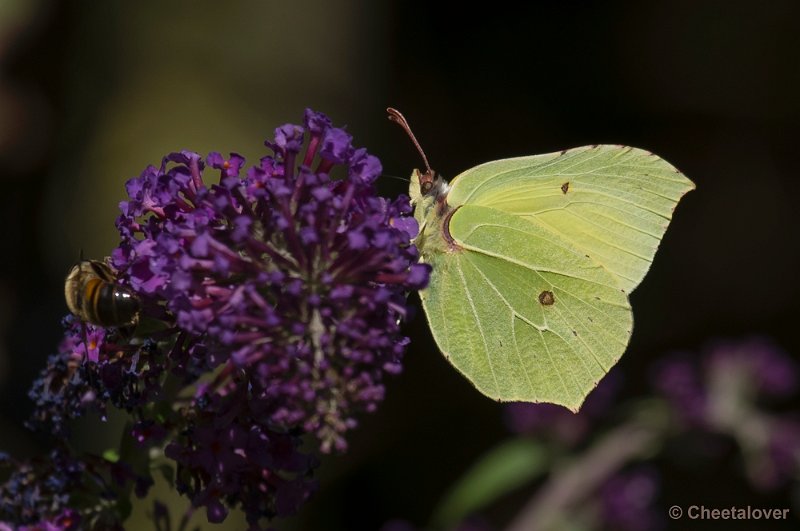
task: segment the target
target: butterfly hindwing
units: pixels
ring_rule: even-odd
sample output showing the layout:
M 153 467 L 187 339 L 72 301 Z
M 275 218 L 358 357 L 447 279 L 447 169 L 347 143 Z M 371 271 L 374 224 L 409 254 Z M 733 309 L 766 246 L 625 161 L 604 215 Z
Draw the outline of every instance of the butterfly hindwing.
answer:
M 435 338 L 448 359 L 486 395 L 499 400 L 546 401 L 577 409 L 588 393 L 622 354 L 630 336 L 632 318 L 627 299 L 611 274 L 569 243 L 546 229 L 520 217 L 486 207 L 463 205 L 451 217 L 448 228 L 459 248 L 453 252 L 433 255 L 431 284 L 423 293 L 423 303 Z

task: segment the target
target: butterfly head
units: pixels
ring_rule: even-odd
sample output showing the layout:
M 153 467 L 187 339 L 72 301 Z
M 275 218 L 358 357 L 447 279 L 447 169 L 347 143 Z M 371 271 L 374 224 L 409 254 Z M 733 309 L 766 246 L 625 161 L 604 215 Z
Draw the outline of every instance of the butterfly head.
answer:
M 432 190 L 434 185 L 434 181 L 437 176 L 433 170 L 427 170 L 424 174 L 420 174 L 418 169 L 415 169 L 419 182 L 419 187 L 420 195 L 428 195 Z
M 418 169 L 414 169 L 411 176 L 409 190 L 409 194 L 413 204 L 428 203 L 433 204 L 442 202 L 446 197 L 449 187 L 447 181 L 432 170 L 421 171 Z
M 446 180 L 439 175 L 433 170 L 429 169 L 421 173 L 419 169 L 415 169 L 412 178 L 411 186 L 418 188 L 413 195 L 416 195 L 433 198 L 436 202 L 443 200 L 446 196 L 449 186 Z

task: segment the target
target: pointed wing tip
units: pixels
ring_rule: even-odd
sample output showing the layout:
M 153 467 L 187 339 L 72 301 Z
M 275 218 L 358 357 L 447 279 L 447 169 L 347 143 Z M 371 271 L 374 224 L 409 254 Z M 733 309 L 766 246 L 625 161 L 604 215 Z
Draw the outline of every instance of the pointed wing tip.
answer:
M 660 159 L 668 163 L 674 170 L 676 175 L 684 181 L 685 187 L 681 194 L 677 199 L 679 201 L 681 197 L 687 193 L 696 189 L 697 185 L 690 179 L 680 170 L 674 167 L 674 166 L 663 159 Z
M 574 414 L 578 414 L 588 395 L 596 387 L 596 383 L 584 396 L 577 400 L 569 400 L 547 399 L 536 397 L 532 397 L 520 395 L 493 395 L 482 390 L 477 390 L 489 398 L 501 404 L 505 404 L 517 402 L 532 404 L 550 404 L 564 407 Z
M 588 394 L 581 398 L 579 402 L 574 402 L 570 404 L 560 404 L 567 408 L 570 412 L 574 414 L 578 414 L 586 399 Z
M 587 146 L 594 149 L 601 148 L 606 148 L 610 150 L 621 151 L 621 154 L 632 152 L 636 155 L 648 157 L 654 157 L 669 165 L 675 173 L 681 177 L 688 184 L 686 192 L 696 189 L 695 183 L 687 177 L 683 172 L 661 156 L 649 150 L 641 148 L 619 144 L 601 144 L 599 145 Z M 564 150 L 567 152 L 583 148 L 575 148 L 568 150 Z

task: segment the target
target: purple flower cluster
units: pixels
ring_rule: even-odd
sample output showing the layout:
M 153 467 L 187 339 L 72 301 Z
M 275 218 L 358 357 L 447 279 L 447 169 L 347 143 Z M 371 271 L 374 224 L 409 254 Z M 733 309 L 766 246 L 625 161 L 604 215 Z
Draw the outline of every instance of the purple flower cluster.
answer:
M 18 462 L 7 457 L 0 458 L 0 467 L 12 469 L 10 476 L 0 488 L 0 531 L 4 529 L 55 531 L 65 531 L 79 529 L 122 529 L 119 523 L 120 517 L 115 501 L 120 492 L 133 487 L 138 482 L 148 480 L 137 476 L 125 463 L 115 463 L 94 455 L 75 456 L 62 446 L 58 446 L 45 457 L 23 462 Z M 94 500 L 91 504 L 78 511 L 76 507 L 87 500 Z
M 0 531 L 73 531 L 81 528 L 81 519 L 79 514 L 71 509 L 67 509 L 51 518 L 27 525 L 16 526 L 5 522 L 0 522 Z
M 165 455 L 179 464 L 176 484 L 179 491 L 191 497 L 196 506 L 206 506 L 208 519 L 212 523 L 224 521 L 230 507 L 240 503 L 250 523 L 256 523 L 259 519 L 293 515 L 317 487 L 310 474 L 317 464 L 315 459 L 298 451 L 300 440 L 296 433 L 282 432 L 264 418 L 261 411 L 252 409 L 256 404 L 248 400 L 245 388 L 231 385 L 228 395 L 216 394 L 198 404 L 190 426 L 166 447 Z
M 164 371 L 164 357 L 155 341 L 146 341 L 137 345 L 130 344 L 114 330 L 108 330 L 86 323 L 82 323 L 70 315 L 64 319 L 65 335 L 59 347 L 59 353 L 51 356 L 45 368 L 33 384 L 29 395 L 36 405 L 28 425 L 33 429 L 40 429 L 59 437 L 69 436 L 69 421 L 82 416 L 87 409 L 94 409 L 105 419 L 107 404 L 137 415 L 142 408 L 156 401 L 161 394 Z
M 326 116 L 307 109 L 303 126 L 287 124 L 277 129 L 274 140 L 265 143 L 275 152 L 244 172 L 244 159 L 238 155 L 173 153 L 126 184 L 129 196 L 116 223 L 122 240 L 110 257 L 120 284 L 130 287 L 143 307 L 135 336 L 66 318 L 66 338 L 30 392 L 36 406 L 31 424 L 62 438 L 68 435 L 68 422 L 92 408 L 104 415 L 108 404 L 132 414 L 131 436 L 140 457 L 148 455 L 148 448 L 164 448 L 164 455 L 177 465 L 175 486 L 198 507 L 205 507 L 209 521 L 222 522 L 231 507 L 241 507 L 254 529 L 261 519 L 293 514 L 317 486 L 312 477 L 317 459 L 300 450 L 304 434 L 314 435 L 322 452 L 346 449 L 345 433 L 355 426 L 358 413 L 374 411 L 384 395 L 383 375 L 399 373 L 408 339 L 400 333 L 400 322 L 410 314 L 406 294 L 427 284 L 430 266 L 418 264 L 418 254 L 411 242 L 417 231 L 407 196 L 390 201 L 376 195 L 373 182 L 382 170 L 378 159 L 352 146 L 350 134 L 332 125 Z M 144 495 L 153 480 L 126 473 L 138 495 Z M 216 184 L 206 185 L 202 175 L 210 168 L 219 175 Z
M 49 515 L 59 514 L 68 508 L 68 491 L 79 487 L 85 466 L 81 463 L 73 461 L 60 449 L 50 453 L 47 459 L 30 462 L 16 463 L 6 459 L 3 465 L 14 468 L 10 477 L 0 490 L 0 519 L 22 524 L 35 524 Z
M 141 295 L 151 315 L 157 315 L 194 337 L 202 338 L 202 348 L 189 353 L 192 362 L 208 370 L 226 364 L 248 390 L 248 400 L 255 402 L 262 418 L 285 429 L 299 428 L 318 437 L 323 451 L 346 448 L 344 433 L 356 424 L 355 412 L 373 410 L 384 396 L 383 373 L 399 373 L 401 357 L 409 340 L 400 334 L 399 321 L 408 314 L 405 292 L 426 286 L 429 266 L 417 264 L 417 249 L 409 241 L 417 233 L 406 196 L 391 202 L 375 195 L 373 182 L 382 170 L 378 159 L 352 146 L 350 134 L 332 126 L 326 116 L 307 110 L 304 127 L 290 124 L 277 128 L 274 141 L 266 143 L 276 154 L 263 158 L 240 178 L 245 159 L 235 153 L 226 158 L 214 152 L 205 159 L 190 151 L 165 156 L 160 168 L 150 167 L 126 184 L 130 200 L 121 204 L 122 214 L 116 222 L 123 240 L 111 256 L 114 267 L 122 272 L 121 279 Z M 219 183 L 207 187 L 202 178 L 206 167 L 219 171 Z M 339 170 L 344 178 L 331 178 Z

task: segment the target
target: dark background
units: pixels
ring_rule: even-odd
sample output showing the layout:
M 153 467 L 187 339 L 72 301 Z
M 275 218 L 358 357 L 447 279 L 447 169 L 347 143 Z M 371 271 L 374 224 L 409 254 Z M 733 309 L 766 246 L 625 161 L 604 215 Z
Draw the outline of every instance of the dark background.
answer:
M 21 456 L 35 453 L 37 444 L 20 426 L 30 409 L 24 392 L 59 340 L 63 276 L 82 250 L 87 257 L 105 256 L 117 243 L 113 222 L 125 181 L 173 149 L 240 151 L 252 162 L 264 153 L 261 142 L 281 123 L 301 120 L 306 105 L 325 112 L 382 160 L 386 174 L 405 177 L 421 163 L 403 133 L 384 118 L 387 104 L 404 111 L 435 168 L 447 177 L 487 160 L 547 152 L 593 143 L 624 143 L 652 150 L 680 168 L 698 187 L 681 202 L 649 275 L 632 296 L 636 325 L 630 347 L 620 363 L 629 396 L 645 393 L 652 361 L 673 350 L 699 351 L 709 340 L 765 335 L 796 356 L 800 349 L 797 320 L 800 315 L 797 134 L 800 123 L 800 4 L 792 0 L 775 0 L 765 4 L 741 1 L 601 2 L 579 1 L 436 5 L 429 2 L 238 2 L 215 5 L 184 1 L 150 7 L 120 2 L 43 2 L 10 0 L 0 11 L 0 261 L 0 448 Z M 346 455 L 323 460 L 322 490 L 294 523 L 297 529 L 374 529 L 393 516 L 423 524 L 445 490 L 473 459 L 506 435 L 501 407 L 479 395 L 439 356 L 420 313 L 407 329 L 412 338 L 404 375 L 389 382 L 386 402 L 377 414 L 363 418 Z M 741 482 L 733 465 L 724 471 L 698 468 L 697 475 L 666 477 L 663 506 L 687 499 L 742 500 Z M 386 196 L 404 192 L 404 184 L 387 178 L 379 184 Z M 500 525 L 514 512 L 510 505 L 490 516 Z M 789 505 L 782 494 L 754 499 Z

